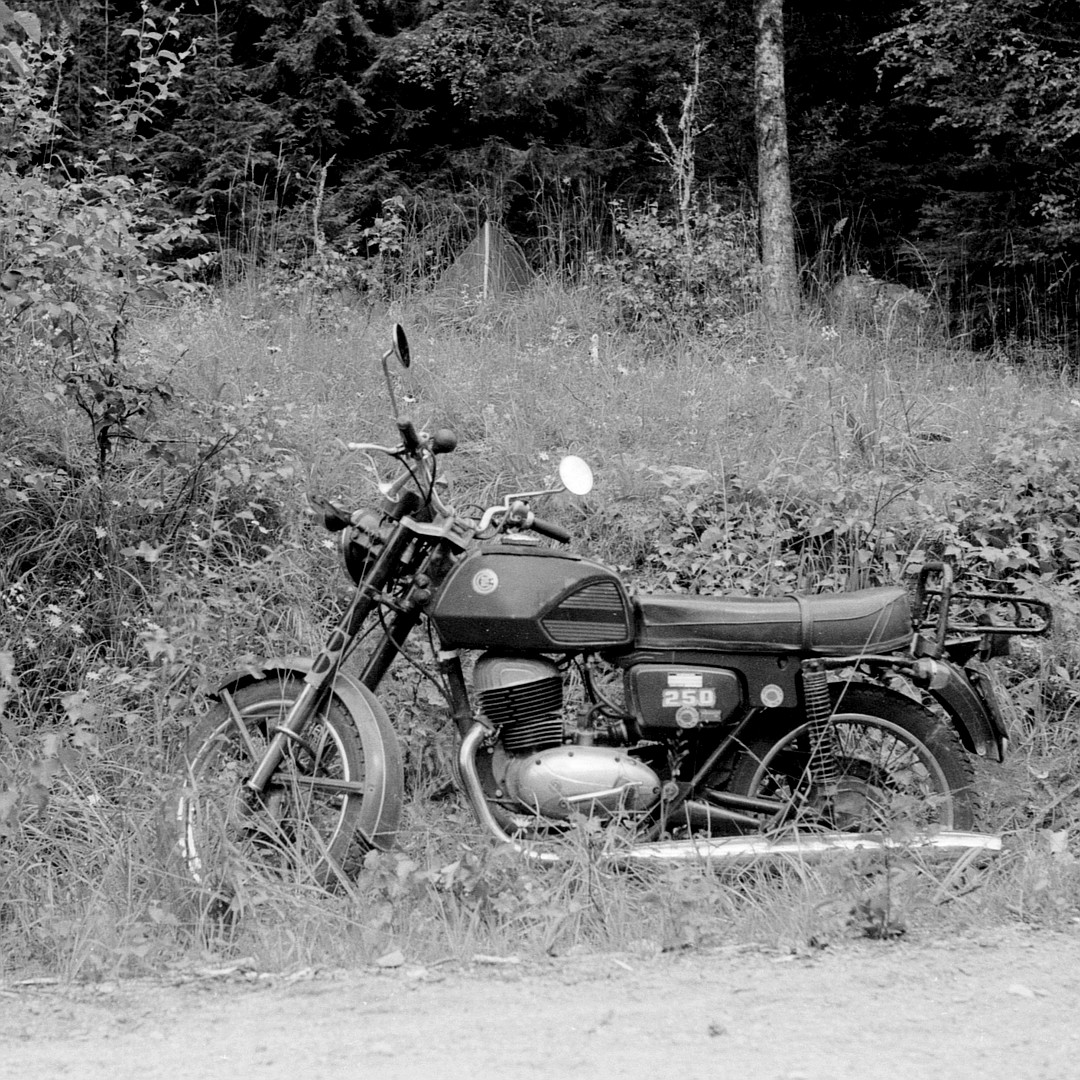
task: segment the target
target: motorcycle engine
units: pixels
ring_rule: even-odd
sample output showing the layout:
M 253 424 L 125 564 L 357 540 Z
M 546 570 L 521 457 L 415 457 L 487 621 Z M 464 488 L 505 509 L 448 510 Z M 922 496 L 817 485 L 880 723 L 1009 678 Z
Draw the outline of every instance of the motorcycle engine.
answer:
M 508 753 L 528 753 L 561 744 L 564 738 L 562 677 L 553 662 L 544 659 L 514 658 L 485 654 L 476 663 L 473 675 L 473 687 L 480 708 L 489 722 L 499 729 L 502 745 Z
M 472 680 L 476 700 L 486 719 L 499 731 L 498 749 L 492 762 L 492 771 L 502 797 L 508 796 L 525 811 L 564 820 L 575 814 L 610 814 L 645 811 L 660 798 L 661 782 L 655 771 L 620 748 L 564 743 L 563 678 L 555 664 L 543 658 L 516 658 L 487 653 L 476 662 Z

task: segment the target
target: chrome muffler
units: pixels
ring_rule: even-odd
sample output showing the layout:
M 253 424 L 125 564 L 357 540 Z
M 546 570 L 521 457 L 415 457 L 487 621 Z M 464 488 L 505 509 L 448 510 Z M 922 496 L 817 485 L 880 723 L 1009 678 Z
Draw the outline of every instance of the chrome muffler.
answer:
M 960 831 L 944 831 L 902 840 L 875 834 L 859 834 L 835 832 L 794 835 L 777 838 L 760 836 L 696 837 L 683 840 L 661 841 L 628 848 L 617 856 L 627 863 L 704 862 L 751 862 L 764 859 L 787 858 L 811 861 L 834 852 L 856 853 L 917 851 L 927 855 L 972 852 L 995 853 L 1001 851 L 1002 843 L 1000 836 Z

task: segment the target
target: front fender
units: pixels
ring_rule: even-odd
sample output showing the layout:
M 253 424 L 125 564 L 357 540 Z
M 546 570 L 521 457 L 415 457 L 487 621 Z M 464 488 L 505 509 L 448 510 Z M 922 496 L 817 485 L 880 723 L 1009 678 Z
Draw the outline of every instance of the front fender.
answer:
M 990 681 L 985 673 L 977 670 L 972 672 L 975 684 L 969 678 L 967 671 L 944 659 L 937 659 L 935 664 L 946 671 L 948 677 L 944 685 L 927 691 L 948 714 L 955 724 L 965 748 L 983 757 L 992 754 L 998 762 L 1003 761 L 1008 736 L 1003 716 L 994 695 Z
M 338 671 L 331 691 L 349 714 L 360 736 L 364 757 L 364 789 L 359 827 L 363 836 L 370 844 L 383 850 L 391 848 L 400 822 L 404 798 L 403 762 L 399 739 L 384 708 L 371 690 L 346 673 Z M 313 666 L 310 658 L 299 656 L 285 656 L 265 659 L 256 665 L 236 671 L 221 683 L 215 696 L 233 692 L 253 683 L 277 676 L 305 677 Z
M 223 679 L 212 696 L 220 698 L 221 694 L 226 691 L 232 692 L 243 687 L 278 674 L 294 675 L 304 678 L 311 670 L 314 661 L 309 657 L 298 655 L 285 655 L 262 659 L 256 663 L 235 670 Z

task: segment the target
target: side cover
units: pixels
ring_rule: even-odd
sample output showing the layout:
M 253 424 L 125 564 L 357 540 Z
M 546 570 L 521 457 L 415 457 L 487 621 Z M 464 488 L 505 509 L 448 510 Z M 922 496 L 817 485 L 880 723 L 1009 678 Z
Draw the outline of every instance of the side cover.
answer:
M 574 555 L 542 548 L 520 547 L 505 544 L 489 546 L 464 560 L 453 571 L 434 598 L 429 613 L 445 648 L 499 648 L 511 651 L 570 652 L 594 651 L 629 645 L 633 635 L 633 614 L 622 580 L 601 565 Z

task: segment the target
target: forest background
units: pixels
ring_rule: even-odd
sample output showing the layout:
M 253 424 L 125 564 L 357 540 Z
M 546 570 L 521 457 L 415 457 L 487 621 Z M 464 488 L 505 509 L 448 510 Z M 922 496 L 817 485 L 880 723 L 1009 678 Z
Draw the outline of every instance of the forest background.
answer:
M 754 5 L 747 0 L 671 5 L 648 0 L 593 5 L 563 0 L 460 0 L 372 3 L 225 0 L 148 6 L 157 47 L 136 32 L 145 14 L 138 2 L 81 2 L 27 4 L 40 19 L 55 66 L 46 77 L 61 122 L 48 149 L 61 160 L 107 152 L 127 176 L 158 176 L 172 210 L 199 216 L 199 231 L 223 257 L 239 250 L 298 262 L 312 251 L 311 201 L 321 192 L 318 226 L 332 252 L 350 260 L 345 275 L 369 286 L 363 260 L 400 241 L 387 226 L 404 217 L 412 239 L 402 273 L 425 276 L 444 264 L 486 217 L 521 237 L 537 265 L 578 274 L 617 224 L 634 228 L 648 207 L 665 223 L 675 217 L 670 156 L 686 145 L 678 126 L 697 48 L 701 66 L 692 135 L 696 226 L 705 244 L 718 212 L 754 215 Z M 1011 333 L 1026 337 L 1066 333 L 1075 316 L 1075 259 L 1080 223 L 1078 46 L 1080 18 L 1071 5 L 1051 2 L 887 3 L 867 7 L 793 0 L 785 5 L 787 112 L 797 230 L 804 281 L 819 287 L 858 269 L 936 292 L 948 309 L 952 329 L 980 348 Z M 173 73 L 154 105 L 134 117 L 129 106 L 153 74 Z M 102 101 L 128 102 L 126 139 L 118 146 L 115 119 Z
M 953 878 L 931 882 L 930 895 L 960 917 L 1075 918 L 1078 741 L 1072 729 L 1080 659 L 1074 644 L 1080 555 L 1080 397 L 1075 390 L 1080 108 L 1080 15 L 1072 4 L 1030 1 L 864 5 L 788 2 L 786 74 L 792 184 L 805 312 L 783 327 L 762 318 L 756 221 L 752 5 L 448 0 L 444 3 L 37 3 L 15 10 L 0 0 L 0 927 L 3 966 L 99 976 L 173 958 L 207 942 L 197 897 L 177 867 L 168 807 L 177 782 L 177 751 L 216 678 L 260 655 L 312 652 L 341 601 L 340 578 L 304 493 L 362 502 L 372 489 L 339 439 L 385 440 L 389 417 L 376 366 L 392 318 L 408 323 L 418 355 L 407 390 L 419 422 L 456 428 L 455 501 L 485 503 L 511 486 L 539 487 L 560 453 L 584 452 L 600 480 L 586 504 L 558 504 L 550 514 L 641 587 L 761 594 L 900 581 L 929 557 L 955 556 L 976 576 L 1054 601 L 1058 636 L 1008 667 L 1018 752 L 1013 770 L 984 776 L 987 826 L 1016 838 L 1015 855 L 962 893 Z M 413 818 L 402 845 L 342 900 L 260 885 L 240 947 L 281 966 L 318 957 L 370 957 L 397 944 L 434 955 L 514 942 L 611 944 L 618 935 L 712 934 L 712 914 L 741 932 L 821 940 L 822 894 L 864 903 L 859 874 L 784 878 L 801 900 L 683 875 L 656 895 L 613 885 L 602 907 L 582 905 L 573 875 L 552 880 L 490 862 L 457 811 L 422 809 L 447 786 L 447 735 L 440 711 L 406 672 L 388 692 L 406 749 Z M 838 325 L 816 303 L 843 277 L 861 270 L 919 288 L 940 315 L 934 326 Z M 525 291 L 491 298 L 434 287 L 485 218 L 518 238 L 534 279 Z

